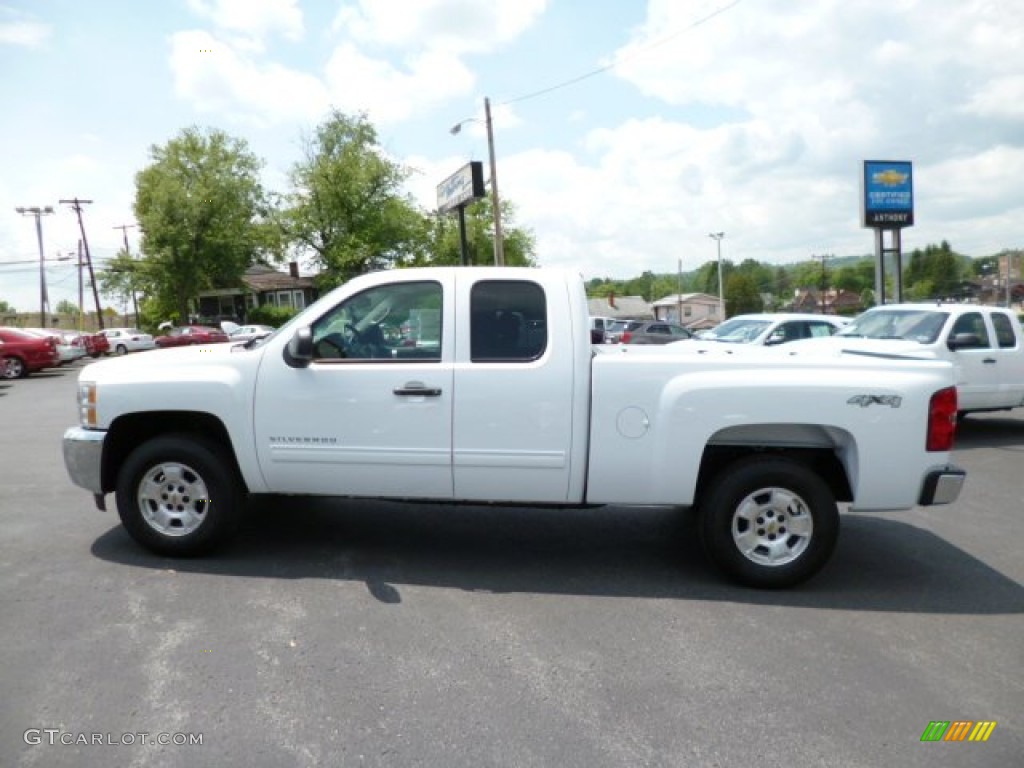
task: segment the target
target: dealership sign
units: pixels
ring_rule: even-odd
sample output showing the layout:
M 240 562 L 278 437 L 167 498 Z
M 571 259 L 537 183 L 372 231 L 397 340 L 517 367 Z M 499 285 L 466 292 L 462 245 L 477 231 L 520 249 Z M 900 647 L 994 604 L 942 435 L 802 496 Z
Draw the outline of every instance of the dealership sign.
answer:
M 904 161 L 864 161 L 863 176 L 863 198 L 864 226 L 883 229 L 894 229 L 914 225 L 913 200 L 912 163 Z
M 437 186 L 437 205 L 439 213 L 445 213 L 469 202 L 485 197 L 482 162 L 472 161 L 460 169 Z

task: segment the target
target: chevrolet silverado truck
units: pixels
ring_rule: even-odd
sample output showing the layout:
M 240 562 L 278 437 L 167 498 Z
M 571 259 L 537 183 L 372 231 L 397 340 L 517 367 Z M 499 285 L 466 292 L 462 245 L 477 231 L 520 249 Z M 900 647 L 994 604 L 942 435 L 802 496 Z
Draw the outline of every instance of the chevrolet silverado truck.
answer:
M 786 346 L 787 351 L 831 349 L 846 353 L 871 353 L 951 361 L 956 371 L 959 415 L 975 412 L 1008 410 L 1024 406 L 1024 333 L 1015 314 L 1007 309 L 987 305 L 934 303 L 889 304 L 869 309 L 833 336 L 796 342 Z
M 785 587 L 807 579 L 823 567 L 838 541 L 840 504 L 853 510 L 885 510 L 953 502 L 966 475 L 950 462 L 958 409 L 953 368 L 949 363 L 857 355 L 785 358 L 763 354 L 741 354 L 591 345 L 587 301 L 581 275 L 558 269 L 494 268 L 424 268 L 378 272 L 358 277 L 323 297 L 270 336 L 242 344 L 165 350 L 90 364 L 80 374 L 77 393 L 81 423 L 62 438 L 65 463 L 74 484 L 91 491 L 100 510 L 111 492 L 124 527 L 139 544 L 161 555 L 194 557 L 228 540 L 244 512 L 246 497 L 261 494 L 316 495 L 524 506 L 665 505 L 696 509 L 709 558 L 731 579 L 755 587 Z

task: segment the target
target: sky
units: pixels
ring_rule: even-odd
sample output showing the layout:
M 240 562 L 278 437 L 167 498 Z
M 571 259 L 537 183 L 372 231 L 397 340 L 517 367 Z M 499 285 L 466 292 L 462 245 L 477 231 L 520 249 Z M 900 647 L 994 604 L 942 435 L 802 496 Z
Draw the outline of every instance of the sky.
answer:
M 515 207 L 513 225 L 533 231 L 540 265 L 577 268 L 587 279 L 692 270 L 717 257 L 719 231 L 722 259 L 788 264 L 823 254 L 846 256 L 873 253 L 874 234 L 860 225 L 861 174 L 864 160 L 912 161 L 916 225 L 903 231 L 903 252 L 945 240 L 958 252 L 977 257 L 1024 246 L 1024 3 L 1005 0 L 476 0 L 121 0 L 0 0 L 0 297 L 25 312 L 39 307 L 39 251 L 34 219 L 15 208 L 54 206 L 41 220 L 50 306 L 77 298 L 78 219 L 60 199 L 82 198 L 85 232 L 98 267 L 124 244 L 121 225 L 133 225 L 134 175 L 149 163 L 151 146 L 164 144 L 187 126 L 213 127 L 245 140 L 262 161 L 265 187 L 285 193 L 289 169 L 301 156 L 303 140 L 332 109 L 368 115 L 387 154 L 411 169 L 408 191 L 427 211 L 436 208 L 436 186 L 468 161 L 489 159 L 482 104 L 491 100 L 499 195 Z M 138 230 L 127 229 L 130 248 L 137 253 Z M 457 136 L 448 129 L 468 119 Z

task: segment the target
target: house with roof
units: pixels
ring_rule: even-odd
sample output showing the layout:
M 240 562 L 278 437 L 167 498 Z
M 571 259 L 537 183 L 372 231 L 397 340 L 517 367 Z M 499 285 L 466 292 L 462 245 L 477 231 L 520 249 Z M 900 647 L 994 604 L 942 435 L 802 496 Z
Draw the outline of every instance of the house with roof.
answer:
M 232 288 L 214 289 L 201 292 L 198 297 L 198 315 L 206 321 L 229 319 L 238 322 L 244 322 L 248 308 L 267 305 L 301 310 L 317 299 L 318 293 L 311 276 L 300 276 L 297 262 L 290 262 L 288 273 L 278 270 L 264 263 L 258 263 L 249 267 L 242 276 L 240 286 Z
M 706 293 L 688 293 L 670 295 L 658 300 L 651 305 L 656 319 L 676 323 L 691 330 L 701 330 L 714 327 L 724 320 L 719 314 L 719 298 Z
M 613 291 L 607 297 L 588 298 L 588 305 L 590 317 L 605 317 L 615 319 L 641 319 L 645 320 L 653 318 L 651 305 L 640 296 L 616 296 Z
M 814 287 L 807 289 L 796 289 L 793 301 L 784 307 L 785 311 L 809 313 L 844 315 L 856 314 L 863 309 L 861 296 L 853 291 L 828 289 L 823 293 Z

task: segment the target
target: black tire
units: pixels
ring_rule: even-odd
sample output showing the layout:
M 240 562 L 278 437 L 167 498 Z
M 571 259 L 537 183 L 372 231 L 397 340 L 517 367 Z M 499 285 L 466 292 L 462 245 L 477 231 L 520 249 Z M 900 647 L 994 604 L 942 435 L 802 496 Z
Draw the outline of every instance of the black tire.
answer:
M 712 562 L 734 581 L 755 588 L 784 588 L 800 583 L 812 577 L 824 567 L 836 545 L 840 525 L 837 504 L 829 486 L 804 464 L 789 458 L 757 456 L 742 459 L 727 467 L 712 480 L 698 505 L 701 515 L 701 532 L 705 550 Z
M 125 355 L 127 352 L 127 348 L 122 344 L 118 344 L 115 349 L 116 355 L 121 356 Z
M 11 380 L 28 377 L 28 369 L 26 364 L 21 358 L 14 356 L 10 356 L 4 359 L 2 371 L 0 371 L 2 378 Z
M 117 479 L 116 499 L 119 516 L 128 533 L 142 546 L 157 554 L 175 557 L 191 557 L 207 553 L 225 542 L 237 529 L 244 501 L 241 483 L 234 468 L 221 447 L 200 437 L 189 435 L 166 435 L 149 440 L 132 451 L 121 468 Z

